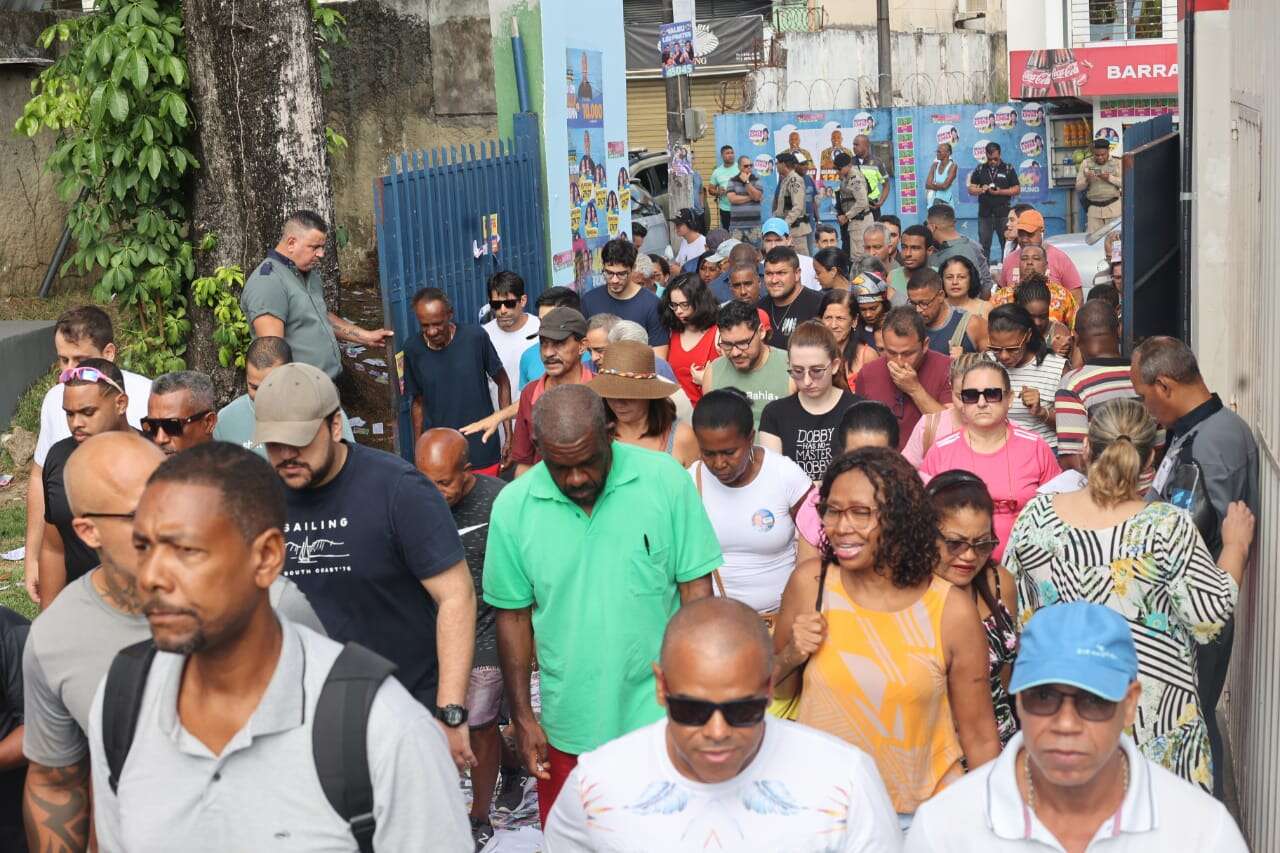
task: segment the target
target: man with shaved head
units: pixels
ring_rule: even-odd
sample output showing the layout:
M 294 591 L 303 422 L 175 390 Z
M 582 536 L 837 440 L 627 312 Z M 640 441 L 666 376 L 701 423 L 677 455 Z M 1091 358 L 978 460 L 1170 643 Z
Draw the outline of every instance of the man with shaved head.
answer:
M 472 749 L 476 759 L 472 772 L 473 799 L 470 815 L 473 838 L 480 850 L 494 834 L 489 815 L 498 772 L 501 747 L 498 724 L 503 688 L 502 674 L 499 668 L 495 610 L 482 599 L 482 580 L 490 518 L 494 502 L 505 483 L 495 477 L 475 473 L 470 465 L 468 440 L 459 431 L 443 428 L 426 430 L 418 439 L 415 452 L 416 467 L 435 485 L 450 508 L 462 542 L 476 593 L 475 645 L 466 703 Z
M 25 719 L 23 750 L 30 763 L 25 792 L 25 814 L 33 849 L 83 850 L 87 841 L 89 767 L 86 734 L 93 694 L 116 652 L 150 636 L 135 580 L 137 555 L 132 543 L 132 517 L 149 477 L 166 457 L 160 449 L 132 431 L 113 431 L 86 439 L 68 461 L 65 478 L 75 532 L 97 555 L 99 566 L 67 586 L 33 625 L 24 653 Z M 279 581 L 272 589 L 272 603 L 291 619 L 320 631 L 319 622 L 304 596 L 291 584 Z
M 539 806 L 543 822 L 578 755 L 659 718 L 662 712 L 653 698 L 650 662 L 656 657 L 661 633 L 681 604 L 712 594 L 710 574 L 722 564 L 720 547 L 690 476 L 669 456 L 609 440 L 603 399 L 584 385 L 561 385 L 546 392 L 534 407 L 532 432 L 542 460 L 501 492 L 494 504 L 484 571 L 484 600 L 497 609 L 499 655 L 521 760 L 538 781 Z M 536 637 L 542 696 L 541 724 L 533 717 L 529 681 Z
M 277 245 L 248 277 L 239 301 L 254 337 L 271 336 L 284 338 L 292 348 L 295 360 L 318 367 L 336 381 L 342 370 L 338 340 L 366 346 L 381 346 L 392 333 L 390 329 L 366 330 L 345 320 L 326 308 L 319 265 L 326 252 L 328 226 L 320 215 L 310 210 L 297 210 L 288 217 Z
M 821 732 L 767 715 L 772 695 L 770 638 L 754 609 L 728 598 L 709 598 L 688 603 L 671 619 L 662 642 L 660 661 L 653 664 L 657 700 L 666 717 L 581 756 L 552 812 L 543 837 L 545 853 L 613 851 L 616 839 L 644 839 L 645 850 L 731 849 L 748 850 L 898 851 L 902 842 L 895 813 L 872 760 L 857 748 Z

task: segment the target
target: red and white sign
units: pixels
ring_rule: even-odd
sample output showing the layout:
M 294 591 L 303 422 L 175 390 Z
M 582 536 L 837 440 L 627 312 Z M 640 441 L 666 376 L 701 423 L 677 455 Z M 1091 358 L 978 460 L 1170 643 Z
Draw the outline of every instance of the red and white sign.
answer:
M 1134 44 L 1117 46 L 1029 51 L 1010 51 L 1009 58 L 1011 93 L 1014 98 L 1036 100 L 1057 97 L 1073 97 L 1176 94 L 1178 90 L 1178 44 L 1162 42 L 1154 44 Z

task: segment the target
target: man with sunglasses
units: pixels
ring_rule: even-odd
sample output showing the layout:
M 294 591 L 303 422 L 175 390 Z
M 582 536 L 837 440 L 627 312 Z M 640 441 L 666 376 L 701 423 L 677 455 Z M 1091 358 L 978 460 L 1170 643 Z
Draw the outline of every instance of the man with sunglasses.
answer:
M 1086 602 L 1073 602 L 1041 608 L 1025 626 L 1008 690 L 1016 699 L 1022 728 L 996 760 L 973 770 L 919 808 L 905 845 L 908 853 L 997 853 L 1032 849 L 1129 851 L 1190 850 L 1242 853 L 1248 849 L 1225 806 L 1144 756 L 1124 731 L 1134 723 L 1141 692 L 1135 643 L 1125 618 L 1108 607 Z
M 540 317 L 527 312 L 528 299 L 524 280 L 517 272 L 504 269 L 491 276 L 487 283 L 489 306 L 493 318 L 482 325 L 494 347 L 515 393 L 520 389 L 514 385 L 519 379 L 521 357 L 528 348 L 528 335 L 536 333 L 540 326 Z M 496 383 L 490 382 L 491 397 L 496 410 L 501 408 L 498 404 L 498 388 Z
M 873 762 L 860 749 L 813 729 L 767 715 L 771 694 L 772 646 L 758 615 L 743 603 L 722 597 L 697 600 L 681 608 L 667 625 L 659 662 L 653 663 L 658 703 L 665 708 L 666 717 L 582 756 L 554 807 L 544 835 L 546 853 L 579 853 L 614 850 L 617 839 L 643 840 L 643 849 L 672 851 L 697 849 L 760 850 L 898 851 L 902 845 L 897 819 Z
M 148 404 L 148 414 L 142 421 L 142 432 L 149 438 L 168 456 L 213 440 L 217 419 L 216 394 L 209 376 L 197 371 L 186 370 L 164 374 L 153 382 Z
M 62 407 L 72 435 L 54 444 L 48 452 L 42 471 L 42 486 L 45 498 L 45 526 L 39 560 L 41 608 L 47 608 L 64 587 L 73 582 L 97 565 L 96 554 L 76 535 L 65 483 L 65 468 L 74 451 L 89 437 L 107 432 L 132 430 L 127 421 L 128 397 L 124 392 L 122 371 L 106 359 L 83 359 L 78 366 L 63 371 L 59 378 L 64 388 Z
M 751 401 L 754 423 L 757 429 L 766 404 L 794 393 L 795 385 L 788 375 L 787 353 L 766 343 L 767 337 L 759 309 L 755 305 L 734 299 L 721 307 L 717 316 L 720 356 L 708 364 L 704 371 L 703 382 L 704 391 L 733 387 L 743 392 Z
M 942 402 L 951 398 L 950 358 L 929 348 L 927 327 L 915 307 L 905 306 L 892 309 L 886 316 L 882 328 L 883 344 L 880 357 L 866 364 L 858 374 L 856 390 L 865 397 L 881 402 L 889 407 L 899 422 L 900 434 L 899 451 L 904 447 L 915 425 L 925 414 L 943 411 Z
M 27 499 L 27 516 L 25 574 L 24 580 L 27 591 L 32 600 L 39 603 L 38 582 L 38 563 L 43 544 L 45 504 L 42 486 L 42 470 L 51 446 L 71 434 L 62 408 L 64 385 L 58 382 L 50 388 L 41 403 L 40 424 L 30 475 Z M 68 309 L 58 319 L 54 327 L 54 343 L 60 371 L 74 368 L 85 358 L 101 358 L 114 363 L 117 354 L 111 318 L 100 308 L 92 304 Z M 125 392 L 128 398 L 127 415 L 130 424 L 137 427 L 145 415 L 151 380 L 138 374 L 123 370 Z
M 132 541 L 133 515 L 151 474 L 166 457 L 155 445 L 130 430 L 110 432 L 88 438 L 68 461 L 65 478 L 77 535 L 96 552 L 97 567 L 69 585 L 33 624 L 23 655 L 25 723 L 23 751 L 30 764 L 25 795 L 29 827 L 40 842 L 34 849 L 87 849 L 89 775 L 87 730 L 93 696 L 117 651 L 151 636 L 147 620 L 142 614 L 136 578 L 137 554 Z M 305 596 L 290 581 L 279 577 L 271 586 L 271 602 L 286 618 L 320 632 L 324 631 Z

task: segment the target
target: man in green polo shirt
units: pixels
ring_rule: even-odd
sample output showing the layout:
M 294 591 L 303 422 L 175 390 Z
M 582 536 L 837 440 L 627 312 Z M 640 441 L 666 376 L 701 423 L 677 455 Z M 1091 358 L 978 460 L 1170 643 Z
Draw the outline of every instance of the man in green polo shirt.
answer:
M 731 206 L 728 196 L 728 186 L 730 181 L 738 175 L 739 171 L 734 150 L 731 145 L 723 145 L 720 150 L 722 161 L 712 172 L 707 187 L 708 192 L 718 200 L 717 204 L 720 218 L 720 227 L 726 230 L 731 229 Z
M 389 329 L 366 330 L 341 318 L 326 308 L 318 262 L 324 256 L 328 227 L 322 218 L 311 210 L 298 210 L 286 220 L 281 240 L 251 274 L 245 284 L 240 300 L 241 307 L 255 337 L 274 336 L 284 338 L 289 344 L 297 361 L 318 367 L 336 381 L 342 371 L 338 340 L 369 346 L 380 346 L 393 332 Z
M 546 392 L 534 408 L 533 432 L 543 460 L 502 491 L 492 509 L 483 578 L 485 601 L 497 609 L 500 661 L 521 759 L 538 781 L 539 806 L 543 822 L 578 755 L 659 719 L 663 713 L 655 698 L 653 669 L 667 622 L 682 603 L 713 594 L 710 574 L 722 564 L 721 548 L 689 476 L 671 456 L 609 441 L 603 400 L 585 385 L 563 385 Z M 540 671 L 542 705 L 541 726 L 535 718 L 530 703 L 530 678 L 535 642 Z

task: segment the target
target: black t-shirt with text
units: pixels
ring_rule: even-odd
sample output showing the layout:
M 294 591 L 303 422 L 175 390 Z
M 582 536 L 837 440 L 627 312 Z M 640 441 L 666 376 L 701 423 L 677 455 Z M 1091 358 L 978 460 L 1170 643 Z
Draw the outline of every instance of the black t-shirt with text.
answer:
M 790 337 L 799 323 L 821 317 L 822 296 L 819 292 L 797 285 L 798 294 L 796 299 L 786 307 L 778 307 L 767 293 L 762 297 L 758 305 L 769 317 L 772 329 L 767 340 L 768 345 L 786 351 Z
M 768 403 L 762 413 L 759 430 L 781 438 L 783 454 L 800 466 L 813 481 L 821 481 L 832 460 L 832 443 L 844 412 L 861 399 L 859 395 L 844 390 L 835 406 L 826 414 L 814 415 L 804 409 L 797 393 Z
M 494 501 L 505 484 L 502 480 L 477 474 L 474 488 L 451 510 L 465 550 L 467 563 L 475 586 L 477 600 L 476 639 L 473 667 L 498 666 L 496 627 L 496 612 L 492 606 L 484 602 L 482 577 L 487 547 L 488 526 Z
M 64 473 L 67 460 L 79 445 L 73 437 L 67 437 L 54 444 L 48 452 L 42 472 L 42 480 L 45 497 L 45 521 L 56 528 L 63 542 L 67 586 L 100 563 L 96 553 L 79 538 L 72 526 L 72 513 L 67 499 L 64 481 Z
M 464 552 L 449 508 L 435 486 L 406 461 L 393 454 L 348 443 L 348 457 L 335 479 L 316 489 L 287 489 L 287 561 L 284 572 L 306 595 L 330 638 L 342 643 L 354 640 L 398 665 L 397 677 L 420 702 L 430 707 L 435 703 L 437 682 L 436 607 L 422 583 L 464 559 Z

